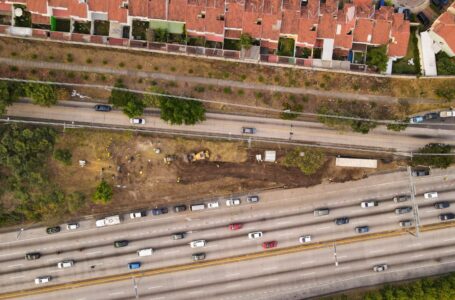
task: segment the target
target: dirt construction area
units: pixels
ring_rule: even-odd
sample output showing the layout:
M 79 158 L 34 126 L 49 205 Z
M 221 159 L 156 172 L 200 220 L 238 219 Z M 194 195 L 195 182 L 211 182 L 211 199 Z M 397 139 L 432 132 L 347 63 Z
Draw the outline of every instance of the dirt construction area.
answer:
M 324 180 L 343 181 L 362 178 L 369 174 L 362 170 L 334 168 L 334 158 L 329 157 L 319 172 L 311 176 L 305 176 L 298 168 L 287 168 L 278 163 L 256 162 L 256 154 L 264 154 L 265 148 L 252 146 L 239 142 L 210 141 L 137 135 L 130 133 L 122 133 L 81 130 L 67 130 L 59 136 L 56 148 L 66 148 L 72 151 L 72 164 L 67 166 L 49 158 L 50 179 L 67 192 L 79 191 L 90 197 L 102 177 L 114 187 L 113 201 L 106 205 L 88 205 L 80 214 L 122 211 L 134 208 L 150 208 L 160 205 L 168 205 L 180 203 L 188 203 L 198 200 L 275 188 L 286 188 L 312 186 L 320 183 Z M 195 153 L 206 149 L 210 155 L 208 159 L 192 162 L 188 161 L 187 154 Z M 283 158 L 288 149 L 272 148 L 277 151 L 277 159 Z M 80 167 L 79 160 L 85 160 L 87 165 Z M 167 156 L 172 161 L 164 161 Z

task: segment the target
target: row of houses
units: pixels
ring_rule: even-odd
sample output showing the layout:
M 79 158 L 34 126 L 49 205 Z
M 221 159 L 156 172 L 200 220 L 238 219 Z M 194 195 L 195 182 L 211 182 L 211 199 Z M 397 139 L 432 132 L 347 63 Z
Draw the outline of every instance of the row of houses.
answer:
M 368 46 L 386 46 L 387 54 L 392 60 L 406 55 L 410 36 L 410 24 L 401 13 L 396 13 L 392 7 L 384 6 L 377 9 L 372 0 L 354 0 L 347 2 L 336 0 L 0 0 L 0 28 L 11 25 L 10 33 L 35 35 L 44 34 L 54 38 L 99 42 L 106 38 L 112 43 L 125 44 L 125 40 L 148 40 L 147 36 L 135 33 L 134 26 L 144 26 L 153 31 L 164 30 L 172 35 L 185 35 L 186 39 L 203 41 L 202 46 L 233 50 L 241 50 L 236 47 L 242 35 L 246 34 L 254 40 L 253 50 L 246 54 L 247 58 L 256 59 L 262 56 L 271 61 L 280 56 L 317 59 L 324 62 L 330 62 L 336 60 L 353 62 L 361 64 L 365 62 L 365 54 Z M 30 14 L 32 28 L 25 30 L 20 18 L 25 14 Z M 69 33 L 61 33 L 58 24 L 68 20 Z M 107 28 L 100 30 L 93 23 L 107 22 Z M 74 24 L 85 25 L 87 31 L 79 32 Z M 9 15 L 12 23 L 7 24 Z M 21 27 L 20 31 L 13 27 Z

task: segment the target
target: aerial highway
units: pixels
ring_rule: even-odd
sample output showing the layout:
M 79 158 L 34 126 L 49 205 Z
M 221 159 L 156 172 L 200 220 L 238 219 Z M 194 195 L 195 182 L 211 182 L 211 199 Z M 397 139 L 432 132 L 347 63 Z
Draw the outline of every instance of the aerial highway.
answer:
M 35 120 L 58 122 L 63 123 L 70 127 L 74 125 L 83 124 L 87 126 L 100 126 L 111 128 L 146 130 L 157 132 L 171 132 L 175 134 L 189 134 L 206 137 L 238 138 L 256 140 L 286 142 L 303 142 L 316 144 L 324 146 L 341 147 L 352 149 L 361 149 L 380 150 L 409 153 L 429 143 L 442 143 L 455 145 L 455 134 L 451 127 L 443 128 L 409 127 L 403 132 L 396 132 L 388 131 L 383 125 L 371 131 L 368 135 L 348 131 L 342 132 L 338 130 L 329 128 L 322 124 L 314 122 L 298 121 L 287 121 L 278 119 L 210 113 L 206 115 L 206 121 L 192 126 L 177 126 L 168 124 L 159 118 L 159 114 L 150 112 L 144 115 L 145 125 L 132 125 L 129 120 L 121 111 L 115 110 L 105 113 L 93 110 L 94 103 L 86 103 L 65 101 L 56 106 L 42 107 L 24 102 L 14 103 L 8 110 L 7 116 L 20 119 L 27 118 Z M 248 135 L 242 133 L 242 127 L 251 127 L 256 129 L 256 133 Z
M 416 219 L 412 211 L 396 214 L 396 208 L 415 207 L 411 199 L 398 203 L 392 200 L 395 196 L 411 194 L 410 178 L 408 172 L 395 172 L 348 183 L 327 183 L 309 188 L 267 191 L 258 193 L 260 201 L 256 203 L 247 203 L 244 196 L 240 197 L 241 205 L 226 207 L 226 199 L 206 199 L 199 202 L 218 202 L 220 207 L 201 211 L 173 212 L 171 208 L 167 214 L 131 219 L 128 213 L 121 214 L 123 220 L 122 224 L 97 228 L 94 219 L 78 221 L 79 228 L 69 231 L 63 223 L 59 233 L 47 234 L 44 227 L 17 228 L 17 230 L 0 234 L 0 290 L 4 293 L 44 286 L 52 287 L 66 282 L 73 289 L 32 296 L 31 299 L 129 299 L 137 293 L 148 299 L 194 299 L 198 293 L 204 293 L 204 298 L 248 299 L 248 295 L 254 298 L 278 299 L 288 293 L 302 293 L 306 296 L 322 294 L 344 288 L 443 272 L 453 266 L 455 240 L 453 227 L 425 231 L 426 226 L 433 224 L 452 224 L 439 220 L 440 214 L 454 213 L 455 201 L 455 169 L 433 170 L 430 176 L 413 177 L 416 193 L 415 202 L 422 231 L 418 233 L 414 227 Z M 126 280 L 116 280 L 106 285 L 77 287 L 70 284 L 82 280 L 88 280 L 121 274 L 129 274 L 128 263 L 141 262 L 140 271 L 198 263 L 191 260 L 194 253 L 206 254 L 205 261 L 227 259 L 275 250 L 263 248 L 263 242 L 276 242 L 277 251 L 300 245 L 299 238 L 310 234 L 312 240 L 303 244 L 324 246 L 289 254 L 235 261 L 226 264 L 198 269 L 137 278 L 132 275 Z M 145 248 L 154 248 L 153 255 L 139 258 L 137 251 Z M 375 238 L 348 243 L 342 241 L 376 233 Z M 34 279 L 41 276 L 51 276 L 51 282 L 36 285 Z M 25 253 L 40 252 L 41 258 L 34 260 L 25 260 Z M 372 272 L 376 264 L 387 264 L 391 267 L 383 272 Z M 57 263 L 73 259 L 74 265 L 68 268 L 58 268 Z M 314 209 L 329 208 L 329 215 L 315 216 Z M 189 243 L 200 240 L 207 241 L 204 247 L 191 248 Z M 113 242 L 123 240 L 130 242 L 125 247 L 115 248 Z M 334 221 L 339 218 L 349 218 L 349 223 L 337 226 Z M 375 201 L 377 206 L 362 208 L 360 202 Z M 355 227 L 369 226 L 369 233 L 357 233 Z M 403 229 L 398 223 L 410 220 L 413 226 Z M 262 232 L 262 237 L 252 240 L 248 235 L 254 232 Z M 436 208 L 435 203 L 448 202 L 449 208 Z M 184 233 L 184 238 L 175 240 L 171 237 L 175 233 Z M 230 231 L 229 224 L 241 224 L 241 228 Z M 437 197 L 429 199 L 428 192 L 438 192 Z M 398 232 L 400 235 L 388 236 L 389 232 Z M 263 293 L 264 289 L 270 290 L 268 294 Z

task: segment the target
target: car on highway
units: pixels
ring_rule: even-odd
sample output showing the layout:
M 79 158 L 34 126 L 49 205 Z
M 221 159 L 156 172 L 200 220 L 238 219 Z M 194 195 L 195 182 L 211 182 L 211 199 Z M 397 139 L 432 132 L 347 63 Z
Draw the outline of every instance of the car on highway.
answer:
M 256 133 L 256 129 L 251 127 L 242 127 L 242 134 L 254 134 Z
M 226 200 L 226 205 L 229 206 L 237 206 L 241 204 L 241 202 L 240 198 L 233 198 Z
M 143 248 L 145 249 L 141 249 L 137 251 L 138 256 L 142 257 L 145 256 L 151 256 L 153 253 L 153 248 Z
M 378 201 L 370 200 L 368 201 L 362 201 L 360 205 L 363 208 L 367 208 L 371 207 L 378 206 L 379 202 Z
M 66 261 L 62 261 L 57 264 L 57 266 L 59 269 L 72 267 L 74 264 L 74 260 L 64 260 Z
M 412 225 L 412 221 L 410 220 L 403 220 L 399 222 L 399 226 L 404 228 L 411 227 Z
M 373 271 L 377 272 L 381 272 L 386 270 L 388 269 L 388 265 L 386 264 L 379 264 L 381 265 L 377 265 L 373 267 Z
M 108 112 L 112 110 L 112 107 L 109 105 L 95 105 L 94 107 L 95 111 Z
M 396 203 L 405 202 L 409 200 L 410 200 L 410 196 L 408 195 L 398 195 L 393 198 L 393 201 Z
M 133 219 L 144 217 L 147 215 L 146 211 L 138 211 L 134 212 L 131 212 L 130 214 L 130 218 Z
M 443 202 L 438 202 L 434 204 L 434 207 L 437 209 L 442 209 L 450 207 L 450 203 L 447 201 L 441 201 Z
M 239 223 L 233 223 L 235 224 L 230 224 L 229 227 L 230 230 L 238 230 L 242 228 L 243 226 L 243 224 Z
M 114 243 L 114 247 L 117 248 L 125 247 L 128 246 L 129 242 L 126 240 L 118 240 L 120 241 L 115 241 Z
M 415 117 L 411 117 L 409 122 L 411 123 L 409 124 L 413 124 L 422 123 L 424 121 L 424 117 L 422 116 L 413 116 Z
M 420 169 L 416 170 L 412 170 L 411 175 L 415 177 L 427 176 L 430 175 L 430 170 L 428 169 Z
M 168 212 L 168 208 L 166 207 L 160 207 L 162 208 L 158 208 L 152 209 L 152 215 L 156 216 L 158 215 L 167 214 Z
M 424 197 L 425 199 L 429 199 L 438 198 L 438 193 L 436 192 L 426 192 L 428 193 L 424 193 Z
M 207 205 L 207 207 L 211 209 L 214 208 L 218 208 L 219 206 L 219 202 L 217 201 L 212 201 L 214 202 L 209 202 Z
M 369 227 L 367 226 L 358 226 L 360 227 L 356 227 L 355 230 L 356 233 L 365 233 L 369 232 Z
M 29 252 L 31 253 L 26 253 L 25 258 L 27 260 L 36 260 L 40 258 L 41 256 L 40 252 Z
M 341 225 L 348 224 L 349 222 L 349 218 L 347 217 L 340 217 L 342 218 L 338 218 L 334 220 L 335 224 L 337 225 Z
M 400 207 L 395 209 L 395 213 L 398 214 L 403 214 L 408 213 L 412 211 L 412 207 L 410 206 L 406 206 L 404 207 Z
M 67 226 L 67 230 L 75 230 L 79 228 L 80 226 L 80 224 L 75 222 L 73 223 L 68 223 Z
M 441 221 L 445 221 L 455 219 L 455 214 L 451 213 L 447 213 L 445 214 L 441 214 L 440 213 L 439 218 Z
M 130 121 L 131 124 L 140 125 L 144 125 L 145 123 L 145 119 L 139 118 L 131 118 Z
M 248 238 L 251 239 L 257 239 L 262 237 L 263 236 L 263 232 L 259 231 L 254 232 L 248 233 Z
M 46 230 L 47 234 L 52 234 L 57 233 L 61 231 L 61 227 L 59 226 L 55 226 L 53 227 L 48 227 Z
M 311 235 L 304 235 L 306 236 L 302 236 L 299 238 L 299 242 L 303 244 L 306 243 L 311 242 L 312 238 Z
M 175 211 L 173 212 L 182 212 L 187 210 L 187 206 L 183 204 L 181 205 L 174 206 L 173 210 Z
M 195 261 L 204 260 L 206 258 L 206 254 L 204 253 L 194 253 L 196 254 L 192 254 L 192 260 Z
M 139 262 L 130 262 L 132 263 L 128 263 L 128 269 L 130 270 L 139 269 L 141 267 L 141 263 Z
M 186 235 L 186 233 L 184 232 L 178 232 L 180 233 L 175 233 L 172 235 L 172 239 L 175 240 L 184 239 Z
M 41 284 L 50 282 L 52 278 L 51 276 L 39 276 L 41 277 L 36 277 L 35 280 L 35 284 Z
M 250 203 L 255 203 L 259 202 L 259 196 L 247 196 L 247 202 Z
M 329 209 L 327 208 L 317 208 L 319 209 L 315 209 L 313 213 L 315 217 L 316 216 L 321 216 L 328 215 L 329 213 Z
M 190 242 L 190 247 L 192 248 L 196 248 L 203 247 L 207 244 L 206 240 L 197 240 Z
M 266 241 L 268 242 L 263 242 L 262 244 L 262 248 L 264 249 L 268 249 L 277 247 L 278 242 L 276 241 Z

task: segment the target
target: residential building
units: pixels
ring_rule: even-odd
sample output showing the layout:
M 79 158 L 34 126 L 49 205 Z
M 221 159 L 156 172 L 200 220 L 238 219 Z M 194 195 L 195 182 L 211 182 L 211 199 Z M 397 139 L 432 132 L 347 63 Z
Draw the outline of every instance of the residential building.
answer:
M 431 38 L 437 43 L 441 50 L 451 57 L 455 56 L 455 2 L 453 2 L 451 6 L 444 13 L 439 16 L 428 31 Z

